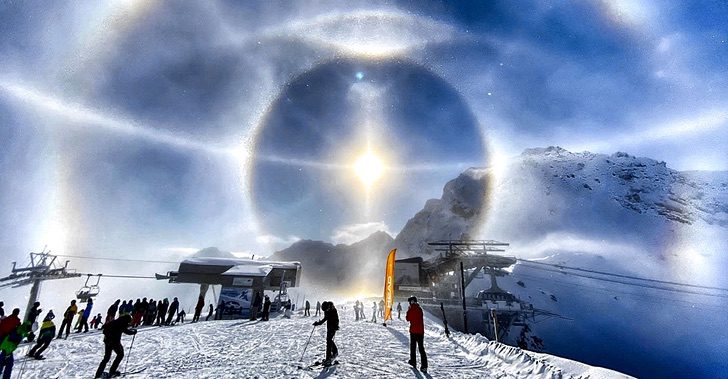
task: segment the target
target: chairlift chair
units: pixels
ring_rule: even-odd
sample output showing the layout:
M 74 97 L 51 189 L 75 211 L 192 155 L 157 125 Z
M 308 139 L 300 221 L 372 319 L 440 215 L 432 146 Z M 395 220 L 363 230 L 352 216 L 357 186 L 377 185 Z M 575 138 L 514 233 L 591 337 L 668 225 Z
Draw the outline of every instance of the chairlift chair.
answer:
M 99 282 L 100 282 L 101 274 L 97 274 L 97 279 L 95 284 L 89 284 L 89 281 L 93 274 L 88 274 L 84 285 L 76 292 L 76 296 L 80 303 L 86 303 L 90 299 L 98 295 L 100 291 Z

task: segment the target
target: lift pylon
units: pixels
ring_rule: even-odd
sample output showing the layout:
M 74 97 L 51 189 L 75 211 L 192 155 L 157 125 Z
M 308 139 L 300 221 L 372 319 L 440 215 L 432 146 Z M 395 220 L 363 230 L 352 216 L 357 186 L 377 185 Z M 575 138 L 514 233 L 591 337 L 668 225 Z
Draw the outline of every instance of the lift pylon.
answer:
M 26 320 L 28 313 L 39 297 L 40 287 L 42 282 L 48 280 L 64 279 L 82 276 L 73 270 L 68 269 L 68 260 L 62 267 L 57 261 L 57 257 L 44 249 L 41 253 L 30 252 L 30 263 L 25 267 L 17 267 L 17 262 L 12 262 L 12 267 L 11 274 L 0 279 L 0 288 L 7 287 L 11 287 L 15 288 L 31 284 L 31 289 L 25 315 Z

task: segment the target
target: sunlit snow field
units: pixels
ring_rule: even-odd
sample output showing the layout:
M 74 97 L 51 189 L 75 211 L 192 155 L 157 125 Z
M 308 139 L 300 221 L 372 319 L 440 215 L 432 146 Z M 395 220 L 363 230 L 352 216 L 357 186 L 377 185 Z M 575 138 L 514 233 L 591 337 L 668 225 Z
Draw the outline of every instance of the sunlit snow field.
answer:
M 143 372 L 129 377 L 172 378 L 320 378 L 330 377 L 351 378 L 562 378 L 626 378 L 623 374 L 543 354 L 528 352 L 512 347 L 488 341 L 479 335 L 464 335 L 454 331 L 448 340 L 438 320 L 426 314 L 425 346 L 428 354 L 429 372 L 424 374 L 412 369 L 407 363 L 409 351 L 408 323 L 396 319 L 385 328 L 382 324 L 354 321 L 353 309 L 351 305 L 339 309 L 341 328 L 335 339 L 339 348 L 339 364 L 330 368 L 299 369 L 300 358 L 316 317 L 303 317 L 297 313 L 291 319 L 276 317 L 267 322 L 241 320 L 204 322 L 167 327 L 143 327 L 136 336 L 127 369 L 130 373 L 146 367 Z M 17 350 L 14 377 L 39 378 L 92 377 L 104 353 L 101 332 L 81 335 L 74 334 L 67 340 L 54 340 L 46 354 L 46 361 L 23 360 L 28 347 L 22 346 Z M 301 362 L 308 364 L 323 358 L 325 353 L 325 325 L 316 328 Z M 122 340 L 128 356 L 131 336 L 124 336 Z M 126 356 L 119 369 L 125 370 Z

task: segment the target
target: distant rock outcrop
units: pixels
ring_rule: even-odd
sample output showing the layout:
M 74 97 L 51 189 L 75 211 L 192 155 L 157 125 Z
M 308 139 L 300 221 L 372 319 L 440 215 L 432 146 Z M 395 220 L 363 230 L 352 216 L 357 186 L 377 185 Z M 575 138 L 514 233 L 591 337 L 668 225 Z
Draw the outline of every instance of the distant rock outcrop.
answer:
M 198 251 L 198 252 L 194 253 L 191 257 L 196 258 L 204 257 L 221 258 L 237 258 L 231 253 L 226 251 L 222 251 L 215 247 L 209 247 Z
M 341 244 L 337 245 L 321 241 L 303 240 L 296 242 L 286 249 L 274 253 L 268 259 L 272 260 L 299 261 L 302 265 L 302 281 L 304 285 L 315 286 L 326 286 L 331 291 L 347 291 L 357 288 L 366 288 L 371 290 L 370 285 L 381 285 L 385 257 L 394 239 L 385 232 L 380 231 L 372 234 L 363 240 L 350 245 Z M 378 280 L 372 280 L 375 276 Z

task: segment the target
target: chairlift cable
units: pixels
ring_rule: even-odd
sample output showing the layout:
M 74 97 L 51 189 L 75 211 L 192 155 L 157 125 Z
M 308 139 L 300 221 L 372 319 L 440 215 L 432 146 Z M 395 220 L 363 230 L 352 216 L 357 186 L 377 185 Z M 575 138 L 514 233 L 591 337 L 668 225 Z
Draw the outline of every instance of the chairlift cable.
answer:
M 722 294 L 714 294 L 701 292 L 675 288 L 670 288 L 646 284 L 633 283 L 617 280 L 615 279 L 601 278 L 582 274 L 565 272 L 561 270 L 553 269 L 542 267 L 529 267 L 529 268 L 546 271 L 568 275 L 609 282 L 635 286 L 675 292 L 686 293 L 691 294 L 724 298 L 728 298 L 728 295 Z
M 512 275 L 516 277 L 545 282 L 562 286 L 577 287 L 585 288 L 592 291 L 603 293 L 610 295 L 614 295 L 615 293 L 631 297 L 639 297 L 641 300 L 655 304 L 663 304 L 666 302 L 672 302 L 679 306 L 693 309 L 714 310 L 721 310 L 725 308 L 718 304 L 709 304 L 698 302 L 693 302 L 684 300 L 668 298 L 645 293 L 637 293 L 604 288 L 564 281 L 521 273 L 513 273 Z
M 140 262 L 149 263 L 170 264 L 179 264 L 179 261 L 166 261 L 154 260 L 132 259 L 123 258 L 101 257 L 78 256 L 72 255 L 57 255 L 58 257 L 75 258 L 79 259 L 98 260 L 118 261 L 129 262 Z
M 558 268 L 592 273 L 623 278 L 651 282 L 656 283 L 673 285 L 705 289 L 724 291 L 728 291 L 728 288 L 705 286 L 676 282 L 659 280 L 619 274 L 600 271 L 567 266 L 556 264 L 552 264 L 518 258 L 518 261 L 532 264 L 555 267 Z

